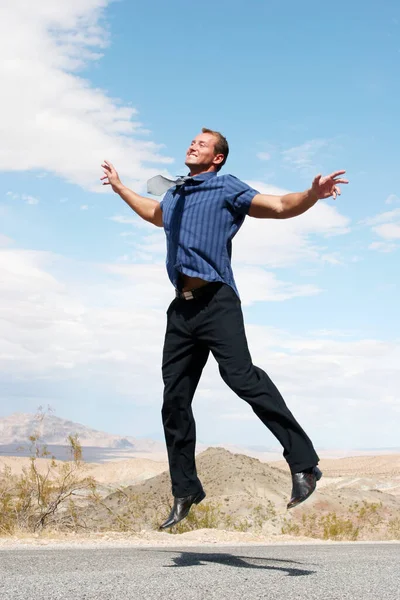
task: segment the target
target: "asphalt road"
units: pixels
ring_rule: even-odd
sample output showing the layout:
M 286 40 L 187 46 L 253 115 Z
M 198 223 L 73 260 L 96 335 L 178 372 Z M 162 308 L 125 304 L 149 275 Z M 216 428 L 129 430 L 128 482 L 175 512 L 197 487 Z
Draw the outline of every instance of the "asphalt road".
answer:
M 331 545 L 306 545 L 223 547 L 150 548 L 146 547 L 68 548 L 62 549 L 55 547 L 0 550 L 0 599 L 5 600 L 44 600 L 66 599 L 79 600 L 200 600 L 205 599 L 254 600 L 264 598 L 275 600 L 359 600 L 398 600 L 400 596 L 400 544 L 335 544 Z

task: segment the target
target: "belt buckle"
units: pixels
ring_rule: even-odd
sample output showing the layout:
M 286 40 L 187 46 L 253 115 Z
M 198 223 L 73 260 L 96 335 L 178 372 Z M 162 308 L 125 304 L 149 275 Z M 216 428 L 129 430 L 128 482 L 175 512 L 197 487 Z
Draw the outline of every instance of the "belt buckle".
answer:
M 184 291 L 186 292 L 182 292 L 182 295 L 185 300 L 191 300 L 195 297 L 192 291 Z
M 191 291 L 179 292 L 176 288 L 175 293 L 176 298 L 187 300 L 191 300 L 195 298 L 193 291 Z

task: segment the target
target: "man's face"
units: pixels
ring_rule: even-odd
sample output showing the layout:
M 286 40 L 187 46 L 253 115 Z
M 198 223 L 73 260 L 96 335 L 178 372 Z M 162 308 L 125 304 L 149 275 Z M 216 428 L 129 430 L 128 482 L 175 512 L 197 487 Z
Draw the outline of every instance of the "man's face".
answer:
M 215 155 L 215 147 L 216 139 L 214 135 L 207 133 L 201 133 L 194 138 L 187 150 L 185 164 L 191 171 L 198 171 L 200 172 L 208 169 L 214 165 L 217 166 L 223 158 L 223 155 Z

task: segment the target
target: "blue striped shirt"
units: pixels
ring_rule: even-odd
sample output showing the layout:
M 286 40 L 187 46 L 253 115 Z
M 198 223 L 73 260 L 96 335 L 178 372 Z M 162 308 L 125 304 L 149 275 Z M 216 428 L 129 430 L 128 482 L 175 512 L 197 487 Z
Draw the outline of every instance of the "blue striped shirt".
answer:
M 208 172 L 193 177 L 182 186 L 175 186 L 168 190 L 161 203 L 163 214 L 163 225 L 167 240 L 167 271 L 174 288 L 181 289 L 180 273 L 212 282 L 223 282 L 231 286 L 239 296 L 231 266 L 232 240 L 242 225 L 253 198 L 258 192 L 232 175 L 217 176 L 217 172 Z

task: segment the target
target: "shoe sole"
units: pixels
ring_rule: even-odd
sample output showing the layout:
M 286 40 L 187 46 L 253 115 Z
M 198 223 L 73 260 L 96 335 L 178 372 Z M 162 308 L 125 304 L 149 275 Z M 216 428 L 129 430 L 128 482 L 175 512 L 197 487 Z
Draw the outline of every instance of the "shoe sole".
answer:
M 316 466 L 314 472 L 316 481 L 315 484 L 314 488 L 312 489 L 308 495 L 294 503 L 290 503 L 286 506 L 288 510 L 298 506 L 299 505 L 309 498 L 314 492 L 316 488 L 316 484 L 321 478 L 323 474 L 319 468 L 317 467 Z

